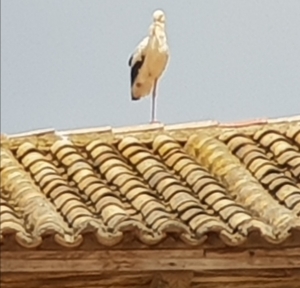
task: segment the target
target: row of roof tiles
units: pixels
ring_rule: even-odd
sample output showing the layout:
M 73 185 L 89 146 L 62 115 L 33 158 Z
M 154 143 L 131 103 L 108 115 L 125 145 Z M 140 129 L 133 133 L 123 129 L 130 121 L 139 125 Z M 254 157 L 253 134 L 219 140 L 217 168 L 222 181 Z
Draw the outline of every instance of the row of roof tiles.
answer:
M 252 131 L 265 126 L 271 127 L 275 125 L 277 129 L 286 129 L 286 125 L 293 123 L 298 123 L 300 120 L 300 116 L 292 116 L 294 117 L 289 117 L 270 119 L 257 119 L 249 121 L 244 121 L 228 123 L 221 123 L 217 121 L 208 120 L 206 121 L 186 123 L 166 125 L 162 123 L 157 123 L 124 127 L 113 128 L 109 126 L 101 127 L 57 131 L 54 129 L 45 129 L 26 132 L 8 135 L 4 134 L 1 134 L 1 145 L 11 139 L 11 144 L 13 143 L 17 144 L 25 139 L 33 139 L 38 136 L 40 140 L 49 141 L 68 137 L 74 140 L 78 139 L 82 141 L 86 138 L 101 137 L 106 140 L 115 139 L 129 135 L 133 135 L 142 140 L 152 139 L 154 135 L 164 132 L 173 135 L 175 134 L 177 139 L 198 130 L 209 129 L 210 133 L 218 134 L 227 130 L 233 129 L 248 133 L 252 133 Z
M 59 137 L 55 134 L 13 136 L 3 137 L 1 151 L 1 227 L 1 240 L 5 243 L 6 235 L 14 234 L 19 244 L 26 247 L 32 247 L 40 245 L 45 235 L 54 234 L 57 242 L 65 246 L 75 246 L 80 244 L 85 233 L 93 232 L 101 244 L 112 246 L 122 241 L 125 232 L 134 233 L 139 240 L 148 245 L 159 243 L 171 233 L 177 235 L 186 243 L 192 245 L 203 243 L 209 233 L 216 233 L 227 245 L 238 245 L 246 241 L 248 236 L 254 231 L 258 231 L 264 239 L 272 243 L 279 243 L 287 239 L 289 235 L 300 228 L 300 121 L 296 120 L 269 124 L 263 123 L 243 126 L 242 129 L 224 127 L 188 128 L 177 129 L 177 134 L 158 131 L 150 137 L 143 138 L 144 134 L 127 131 L 112 140 L 104 135 L 91 134 L 80 139 L 80 133 L 68 133 L 76 137 Z

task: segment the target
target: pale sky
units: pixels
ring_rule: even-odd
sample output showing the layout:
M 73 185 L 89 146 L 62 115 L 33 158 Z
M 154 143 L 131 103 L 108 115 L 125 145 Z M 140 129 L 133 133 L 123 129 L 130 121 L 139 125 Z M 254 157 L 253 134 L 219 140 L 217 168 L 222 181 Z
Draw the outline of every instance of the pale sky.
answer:
M 149 1 L 127 0 L 1 0 L 1 133 L 14 133 L 45 128 L 53 128 L 58 130 L 107 126 L 114 127 L 150 123 L 150 97 L 133 103 L 130 99 L 130 72 L 128 60 L 135 47 L 147 34 L 153 11 L 159 8 L 165 11 L 167 19 L 167 30 L 171 55 L 169 66 L 158 87 L 158 120 L 166 124 L 206 120 L 233 121 L 267 117 L 272 118 L 300 114 L 300 0 L 294 0 L 175 0 L 155 0 Z

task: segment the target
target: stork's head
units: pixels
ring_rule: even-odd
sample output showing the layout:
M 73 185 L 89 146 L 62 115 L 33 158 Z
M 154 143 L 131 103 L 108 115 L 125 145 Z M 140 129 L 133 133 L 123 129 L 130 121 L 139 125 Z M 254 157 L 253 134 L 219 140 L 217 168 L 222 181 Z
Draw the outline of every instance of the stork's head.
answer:
M 165 15 L 163 11 L 161 10 L 156 10 L 153 14 L 153 18 L 154 22 L 166 23 L 165 22 Z

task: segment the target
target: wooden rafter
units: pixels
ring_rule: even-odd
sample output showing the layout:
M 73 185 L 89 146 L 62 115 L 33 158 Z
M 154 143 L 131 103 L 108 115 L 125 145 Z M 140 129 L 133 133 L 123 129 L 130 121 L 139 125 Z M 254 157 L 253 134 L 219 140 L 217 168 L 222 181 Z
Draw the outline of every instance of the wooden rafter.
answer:
M 162 274 L 155 274 L 150 284 L 149 288 L 169 288 L 169 284 L 165 281 L 164 280 L 161 275 Z
M 1 251 L 1 271 L 6 272 L 42 272 L 46 271 L 51 272 L 65 272 L 104 271 L 102 272 L 117 271 L 131 272 L 140 271 L 186 271 L 207 270 L 215 270 L 256 269 L 279 269 L 300 268 L 300 248 L 291 248 L 287 249 L 267 250 L 258 249 L 250 251 L 231 253 L 219 252 L 215 251 L 191 250 L 179 251 L 181 250 L 141 250 L 123 251 L 117 250 L 95 251 L 20 251 L 16 252 L 8 251 Z

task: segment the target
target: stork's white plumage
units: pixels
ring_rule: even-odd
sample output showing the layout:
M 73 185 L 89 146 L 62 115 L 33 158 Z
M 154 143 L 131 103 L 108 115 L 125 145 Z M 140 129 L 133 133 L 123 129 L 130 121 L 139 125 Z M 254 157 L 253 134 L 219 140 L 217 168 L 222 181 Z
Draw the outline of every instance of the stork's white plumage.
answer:
M 159 79 L 165 70 L 169 60 L 169 50 L 165 28 L 165 16 L 164 11 L 158 10 L 153 13 L 153 22 L 149 29 L 149 35 L 137 46 L 136 50 L 129 59 L 129 65 L 131 68 L 131 100 L 138 100 L 152 93 L 151 123 L 156 121 L 156 93 Z

